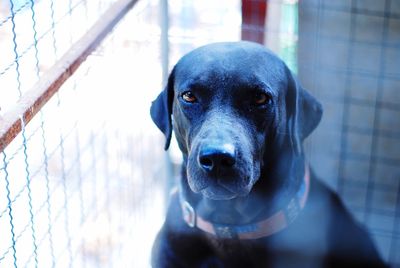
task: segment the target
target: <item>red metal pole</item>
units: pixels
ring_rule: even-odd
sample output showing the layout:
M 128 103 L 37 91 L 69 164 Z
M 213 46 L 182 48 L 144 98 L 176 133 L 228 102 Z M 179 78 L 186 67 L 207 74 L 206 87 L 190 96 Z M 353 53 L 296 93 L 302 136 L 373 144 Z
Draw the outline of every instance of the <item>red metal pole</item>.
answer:
M 262 44 L 264 43 L 264 31 L 265 21 L 267 13 L 267 0 L 242 0 L 242 20 L 241 35 L 241 39 L 244 40 L 256 42 Z

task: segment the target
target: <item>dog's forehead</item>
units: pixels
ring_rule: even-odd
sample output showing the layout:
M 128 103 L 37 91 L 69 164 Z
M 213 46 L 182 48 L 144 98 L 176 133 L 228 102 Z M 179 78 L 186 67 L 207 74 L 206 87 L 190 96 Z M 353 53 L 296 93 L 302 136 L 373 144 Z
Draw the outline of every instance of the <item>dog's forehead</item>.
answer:
M 186 87 L 189 84 L 202 84 L 217 83 L 220 81 L 234 80 L 240 83 L 248 84 L 257 82 L 271 85 L 283 83 L 286 77 L 284 63 L 270 51 L 260 45 L 249 42 L 233 42 L 231 43 L 216 43 L 204 46 L 194 50 L 182 57 L 175 67 L 175 85 Z

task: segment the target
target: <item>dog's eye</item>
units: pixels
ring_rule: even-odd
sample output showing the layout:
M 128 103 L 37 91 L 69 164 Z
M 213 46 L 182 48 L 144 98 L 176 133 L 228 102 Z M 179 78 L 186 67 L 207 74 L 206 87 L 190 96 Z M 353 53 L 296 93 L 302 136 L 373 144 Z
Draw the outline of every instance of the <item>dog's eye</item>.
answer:
M 197 101 L 197 99 L 191 91 L 186 91 L 181 94 L 182 99 L 186 102 L 191 103 L 193 103 Z
M 256 93 L 254 97 L 254 101 L 256 105 L 261 106 L 261 105 L 268 104 L 271 100 L 271 96 L 269 94 L 263 93 Z

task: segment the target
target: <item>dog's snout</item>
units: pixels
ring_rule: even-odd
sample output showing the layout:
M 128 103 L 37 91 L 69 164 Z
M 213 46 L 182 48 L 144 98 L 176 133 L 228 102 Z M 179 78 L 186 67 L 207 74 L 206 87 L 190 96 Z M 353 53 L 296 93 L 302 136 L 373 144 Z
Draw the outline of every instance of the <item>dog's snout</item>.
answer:
M 198 160 L 200 167 L 204 170 L 208 172 L 220 170 L 224 170 L 232 168 L 236 162 L 235 147 L 231 144 L 224 144 L 220 145 L 212 145 L 202 146 L 199 152 Z

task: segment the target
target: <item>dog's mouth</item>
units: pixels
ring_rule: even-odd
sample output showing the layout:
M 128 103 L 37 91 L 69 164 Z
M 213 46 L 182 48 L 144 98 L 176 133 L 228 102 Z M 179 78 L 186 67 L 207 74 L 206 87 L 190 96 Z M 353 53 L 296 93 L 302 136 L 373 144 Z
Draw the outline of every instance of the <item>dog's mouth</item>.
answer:
M 212 200 L 230 200 L 239 197 L 247 196 L 250 191 L 251 187 L 248 185 L 241 187 L 237 188 L 235 187 L 231 187 L 222 183 L 221 184 L 217 182 L 217 183 L 212 182 L 208 184 L 205 188 L 200 190 L 200 193 L 205 197 Z
M 205 197 L 212 200 L 230 200 L 235 198 L 238 196 L 237 194 L 232 192 L 225 188 L 220 186 L 221 187 L 216 186 L 218 187 L 208 187 L 202 190 L 201 189 L 201 194 Z
M 241 197 L 247 196 L 251 190 L 253 185 L 256 180 L 250 178 L 253 176 L 249 176 L 244 174 L 237 174 L 230 176 L 210 176 L 206 174 L 198 173 L 194 173 L 188 172 L 188 182 L 190 187 L 193 192 L 200 194 L 204 197 L 211 200 L 229 200 Z

